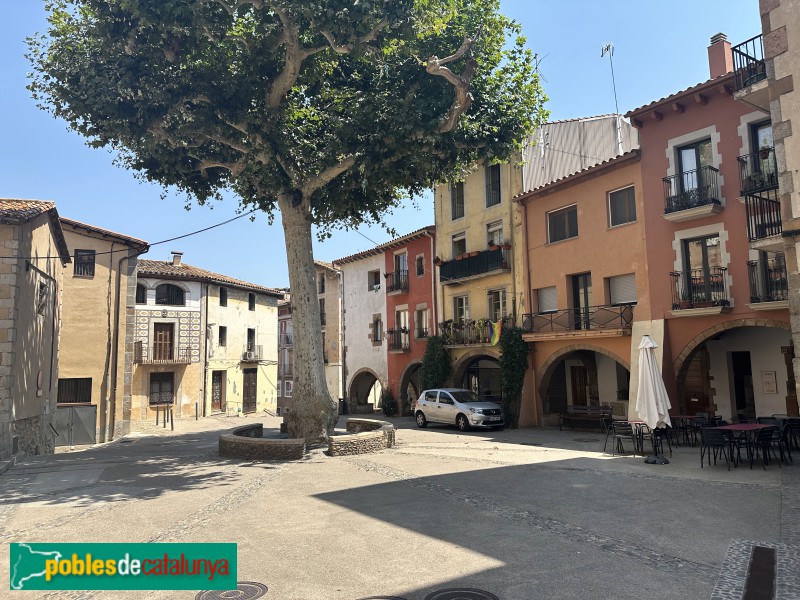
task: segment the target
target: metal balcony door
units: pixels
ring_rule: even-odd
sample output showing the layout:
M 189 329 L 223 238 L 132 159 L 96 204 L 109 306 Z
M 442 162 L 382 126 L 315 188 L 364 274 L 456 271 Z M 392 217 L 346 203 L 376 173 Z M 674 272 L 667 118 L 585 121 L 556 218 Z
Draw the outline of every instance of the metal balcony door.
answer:
M 225 411 L 225 389 L 223 383 L 224 381 L 225 371 L 212 371 L 212 411 Z
M 711 302 L 714 298 L 713 291 L 720 291 L 713 289 L 712 270 L 716 271 L 715 267 L 722 267 L 722 261 L 720 239 L 718 235 L 702 237 L 684 241 L 684 253 L 685 277 L 689 300 L 693 302 Z
M 251 413 L 256 411 L 257 399 L 257 369 L 244 369 L 243 394 L 243 413 Z
M 587 330 L 591 328 L 590 306 L 592 305 L 592 292 L 591 273 L 584 273 L 572 276 L 573 292 L 573 303 L 575 326 L 575 330 Z
M 154 360 L 160 361 L 173 360 L 174 323 L 154 323 Z

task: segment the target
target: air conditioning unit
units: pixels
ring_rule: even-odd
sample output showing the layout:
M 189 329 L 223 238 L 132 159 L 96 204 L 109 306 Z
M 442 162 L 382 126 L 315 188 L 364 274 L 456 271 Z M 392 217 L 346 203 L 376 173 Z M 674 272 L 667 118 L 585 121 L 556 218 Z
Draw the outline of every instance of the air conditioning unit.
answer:
M 253 351 L 246 351 L 245 354 L 245 359 L 248 360 L 254 360 L 256 357 L 256 353 Z

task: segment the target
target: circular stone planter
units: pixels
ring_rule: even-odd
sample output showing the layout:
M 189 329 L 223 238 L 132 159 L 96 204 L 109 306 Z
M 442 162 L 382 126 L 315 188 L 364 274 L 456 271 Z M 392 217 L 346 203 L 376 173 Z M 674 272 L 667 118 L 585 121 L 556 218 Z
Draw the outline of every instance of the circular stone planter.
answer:
M 346 423 L 347 434 L 334 436 L 329 439 L 328 450 L 328 455 L 333 456 L 351 455 L 375 452 L 393 447 L 395 440 L 395 428 L 393 424 L 380 420 L 360 418 L 349 418 Z
M 221 457 L 249 460 L 296 460 L 304 457 L 306 448 L 304 439 L 300 438 L 293 439 L 279 438 L 263 438 L 263 424 L 251 424 L 234 429 L 231 433 L 219 435 L 219 453 Z

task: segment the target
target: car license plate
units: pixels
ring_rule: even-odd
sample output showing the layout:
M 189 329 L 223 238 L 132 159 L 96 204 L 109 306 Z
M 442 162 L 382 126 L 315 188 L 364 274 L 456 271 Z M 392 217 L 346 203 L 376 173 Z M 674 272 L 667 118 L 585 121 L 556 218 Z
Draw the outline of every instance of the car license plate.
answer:
M 489 418 L 485 420 L 488 422 L 498 422 L 502 420 L 498 418 L 497 418 Z

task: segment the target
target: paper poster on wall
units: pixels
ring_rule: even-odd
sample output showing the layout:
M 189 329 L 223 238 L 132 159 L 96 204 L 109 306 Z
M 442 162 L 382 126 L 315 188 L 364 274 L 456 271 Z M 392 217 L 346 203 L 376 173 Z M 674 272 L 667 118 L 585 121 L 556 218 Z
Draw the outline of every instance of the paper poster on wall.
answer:
M 777 382 L 776 371 L 762 371 L 762 375 L 763 393 L 768 394 L 778 394 L 777 386 Z

